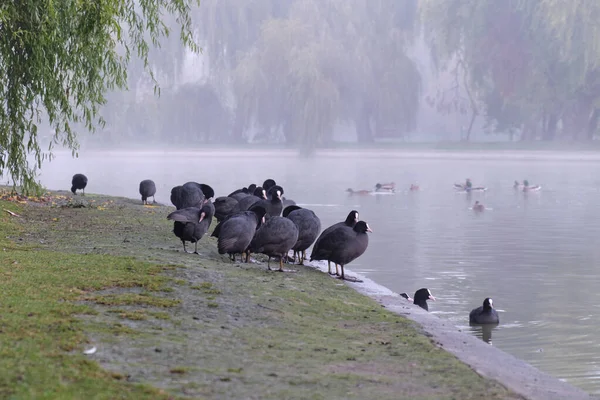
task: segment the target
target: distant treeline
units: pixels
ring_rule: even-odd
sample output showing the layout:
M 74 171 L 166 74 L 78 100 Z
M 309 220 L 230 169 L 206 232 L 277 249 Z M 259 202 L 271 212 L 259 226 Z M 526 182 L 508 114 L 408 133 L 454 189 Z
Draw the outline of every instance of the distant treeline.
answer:
M 152 60 L 162 87 L 161 96 L 139 95 L 139 90 L 147 90 L 142 67 L 132 63 L 129 73 L 130 93 L 112 93 L 103 112 L 108 124 L 95 140 L 109 141 L 127 138 L 177 144 L 266 142 L 288 144 L 309 150 L 333 140 L 333 126 L 341 122 L 354 127 L 358 142 L 373 142 L 380 138 L 418 137 L 417 115 L 421 106 L 443 114 L 461 114 L 465 117 L 464 139 L 469 140 L 474 126 L 484 126 L 486 132 L 503 133 L 515 140 L 554 140 L 587 141 L 597 136 L 600 110 L 600 2 L 583 0 L 443 0 L 260 0 L 249 2 L 230 0 L 206 0 L 193 12 L 198 29 L 205 40 L 204 51 L 208 74 L 196 83 L 174 84 L 181 80 L 187 54 L 175 38 L 166 42 Z M 425 42 L 431 53 L 431 65 L 443 76 L 434 95 L 423 93 L 423 63 L 412 55 L 416 41 Z

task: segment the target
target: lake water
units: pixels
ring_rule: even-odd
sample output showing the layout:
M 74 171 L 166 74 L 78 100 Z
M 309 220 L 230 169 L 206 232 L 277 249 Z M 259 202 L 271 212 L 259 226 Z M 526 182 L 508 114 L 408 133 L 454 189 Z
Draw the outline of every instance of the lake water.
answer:
M 366 276 L 396 292 L 408 292 L 411 296 L 419 287 L 428 287 L 438 300 L 430 303 L 430 311 L 481 337 L 482 331 L 468 326 L 468 312 L 491 296 L 500 314 L 501 324 L 492 331 L 491 344 L 545 371 L 593 393 L 600 393 L 600 343 L 594 332 L 600 324 L 600 157 L 593 154 L 543 153 L 422 153 L 364 152 L 326 153 L 310 158 L 300 158 L 288 151 L 240 152 L 109 152 L 81 152 L 79 160 L 63 154 L 44 167 L 41 181 L 48 188 L 69 190 L 72 174 L 80 172 L 89 176 L 88 192 L 139 198 L 138 185 L 142 179 L 153 179 L 158 186 L 157 201 L 168 204 L 171 187 L 192 180 L 210 184 L 220 196 L 240 187 L 272 177 L 285 188 L 285 195 L 317 213 L 324 227 L 344 219 L 351 209 L 357 209 L 373 230 L 368 250 L 361 258 L 348 265 L 348 269 Z M 396 181 L 397 194 L 349 196 L 345 189 L 372 189 L 376 182 Z M 451 185 L 468 177 L 477 185 L 490 188 L 486 193 L 458 194 Z M 512 188 L 513 180 L 524 180 L 544 186 L 540 192 L 525 194 Z M 490 209 L 476 214 L 470 208 L 476 199 Z M 406 191 L 412 182 L 422 187 L 418 192 Z

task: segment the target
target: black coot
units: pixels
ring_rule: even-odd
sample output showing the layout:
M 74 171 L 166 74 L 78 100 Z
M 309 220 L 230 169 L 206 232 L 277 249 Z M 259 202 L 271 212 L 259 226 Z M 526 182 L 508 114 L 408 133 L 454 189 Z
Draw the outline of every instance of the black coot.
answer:
M 268 218 L 276 216 L 280 216 L 283 209 L 283 205 L 281 199 L 281 193 L 279 189 L 272 192 L 272 197 L 268 199 L 263 199 L 253 204 L 266 208 Z
M 256 184 L 252 184 L 247 187 L 244 187 L 240 189 L 237 189 L 228 195 L 230 197 L 240 194 L 252 194 L 256 188 L 257 187 Z
M 413 302 L 413 300 L 407 293 L 403 292 L 404 293 L 400 293 L 400 296 L 408 300 L 408 301 Z
M 155 196 L 156 190 L 156 186 L 153 180 L 148 179 L 140 182 L 139 189 L 139 193 L 140 193 L 143 204 L 148 204 L 147 198 L 152 197 L 153 197 L 153 203 L 156 203 L 154 196 Z
M 262 187 L 264 190 L 268 192 L 268 190 L 272 187 L 276 185 L 276 181 L 270 178 L 268 179 L 267 179 L 263 182 Z
M 222 224 L 231 217 L 244 213 L 246 211 L 239 211 L 230 214 L 223 218 L 216 226 L 211 235 L 211 237 L 215 237 L 218 238 Z M 253 206 L 247 211 L 251 211 L 261 216 L 260 220 L 258 222 L 257 229 L 260 227 L 262 222 L 264 218 L 263 218 L 266 212 L 263 207 Z
M 315 243 L 313 248 L 313 252 L 319 248 L 321 239 L 335 229 L 342 226 L 354 227 L 354 225 L 358 222 L 359 214 L 357 210 L 352 210 L 347 216 L 346 220 L 341 222 L 336 223 L 325 229 L 317 239 Z M 332 274 L 330 263 L 328 259 L 328 270 L 329 274 Z M 338 267 L 336 263 L 336 275 L 339 275 Z
M 273 257 L 279 257 L 279 262 L 280 266 L 279 271 L 283 272 L 283 259 L 298 239 L 298 229 L 295 224 L 290 219 L 278 216 L 273 216 L 267 220 L 256 232 L 248 248 L 249 252 L 260 253 L 268 256 L 268 268 L 270 271 L 270 259 Z
M 314 243 L 320 232 L 321 226 L 320 220 L 312 210 L 307 209 L 294 205 L 292 205 L 285 208 L 282 215 L 296 224 L 299 232 L 298 239 L 292 248 L 294 251 L 294 262 L 296 258 L 296 252 L 298 255 L 299 263 L 302 265 L 306 257 L 306 250 Z
M 275 194 L 277 190 L 278 191 L 280 192 L 280 197 L 282 197 L 284 193 L 284 189 L 279 185 L 274 185 L 267 189 L 269 190 L 265 189 L 267 195 L 267 199 L 271 199 Z
M 496 311 L 493 307 L 493 302 L 492 298 L 486 298 L 481 306 L 472 310 L 469 315 L 469 322 L 475 324 L 499 324 L 499 317 Z
M 250 209 L 254 204 L 263 199 L 266 199 L 266 193 L 262 187 L 257 187 L 253 193 L 254 195 L 246 196 L 238 200 L 238 205 L 235 211 L 245 211 Z
M 84 196 L 85 194 L 84 190 L 87 185 L 88 179 L 84 174 L 77 173 L 79 174 L 75 174 L 72 178 L 72 183 L 71 192 L 76 195 L 76 190 L 82 190 Z
M 366 232 L 373 232 L 365 221 L 359 221 L 351 228 L 345 225 L 339 227 L 331 231 L 326 235 L 321 238 L 318 248 L 314 247 L 311 256 L 311 261 L 316 260 L 325 260 L 333 262 L 340 265 L 341 269 L 341 279 L 345 279 L 344 270 L 344 265 L 348 264 L 363 254 L 367 248 L 369 240 Z
M 428 311 L 428 307 L 427 300 L 431 300 L 435 301 L 436 299 L 435 298 L 427 288 L 420 288 L 422 289 L 417 290 L 414 295 L 414 299 L 413 303 Z
M 233 198 L 237 201 L 239 202 L 241 199 L 249 196 L 253 194 L 252 193 L 240 192 L 236 193 L 233 193 L 228 196 L 229 197 Z
M 171 191 L 171 201 L 178 210 L 185 208 L 194 207 L 201 208 L 210 198 L 214 197 L 214 190 L 208 185 L 195 182 L 188 182 L 183 185 L 174 187 Z
M 227 216 L 233 213 L 238 203 L 238 202 L 235 198 L 227 196 L 222 196 L 216 198 L 214 202 L 215 210 L 215 216 L 217 221 L 221 221 Z
M 196 244 L 194 253 L 197 254 L 197 243 L 207 232 L 211 224 L 214 211 L 214 207 L 211 203 L 207 203 L 201 208 L 191 207 L 178 210 L 171 213 L 167 216 L 167 219 L 175 221 L 173 231 L 176 236 L 180 238 L 183 244 L 184 250 L 187 253 L 185 242 L 188 241 Z
M 219 224 L 214 230 L 217 231 L 218 241 L 217 245 L 219 254 L 223 254 L 228 253 L 232 261 L 235 261 L 235 255 L 245 253 L 254 236 L 259 223 L 264 217 L 266 210 L 261 207 L 256 207 L 249 211 L 244 211 L 231 215 Z

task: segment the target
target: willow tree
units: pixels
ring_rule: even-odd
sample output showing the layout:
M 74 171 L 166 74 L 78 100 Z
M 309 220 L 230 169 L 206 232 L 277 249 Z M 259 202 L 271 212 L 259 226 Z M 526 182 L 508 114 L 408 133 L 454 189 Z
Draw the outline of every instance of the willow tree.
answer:
M 23 2 L 4 2 L 0 7 L 0 95 L 3 100 L 0 109 L 0 171 L 11 176 L 15 185 L 21 184 L 26 192 L 38 187 L 35 179 L 36 171 L 45 159 L 51 158 L 53 144 L 61 144 L 77 155 L 78 145 L 75 124 L 91 131 L 104 122 L 98 112 L 100 106 L 105 103 L 105 94 L 110 89 L 126 87 L 126 68 L 132 57 L 139 57 L 147 67 L 149 50 L 171 32 L 161 19 L 164 14 L 173 14 L 179 22 L 181 42 L 193 51 L 199 50 L 192 36 L 191 6 L 199 0 L 110 0 L 86 2 L 74 0 L 55 1 L 43 0 Z M 48 150 L 41 150 L 38 135 L 38 128 L 44 116 L 55 131 Z M 34 160 L 28 161 L 28 155 L 32 155 Z
M 495 120 L 497 127 L 511 131 L 520 127 L 524 139 L 542 138 L 550 140 L 556 137 L 558 122 L 562 120 L 563 134 L 574 138 L 591 137 L 596 130 L 598 116 L 600 43 L 597 33 L 600 29 L 600 3 L 590 0 L 567 2 L 559 0 L 508 0 L 500 2 L 492 0 L 450 0 L 442 2 L 434 0 L 421 0 L 421 18 L 434 54 L 442 66 L 461 63 L 465 72 L 464 87 L 470 88 L 474 104 L 482 104 L 488 117 Z
M 414 127 L 420 89 L 420 77 L 414 63 L 405 52 L 410 39 L 414 14 L 407 5 L 416 4 L 412 0 L 399 3 L 389 0 L 347 2 L 343 0 L 296 0 L 292 5 L 286 18 L 271 19 L 263 22 L 260 35 L 253 49 L 245 53 L 235 70 L 235 92 L 238 103 L 238 132 L 251 123 L 257 124 L 267 137 L 280 138 L 282 131 L 286 141 L 308 150 L 331 139 L 334 122 L 349 121 L 355 124 L 359 141 L 371 141 L 376 134 L 400 136 Z
M 234 86 L 238 104 L 238 113 L 249 126 L 253 121 L 260 130 L 259 137 L 272 142 L 283 135 L 287 143 L 297 144 L 306 149 L 314 148 L 322 136 L 330 132 L 337 117 L 337 110 L 339 95 L 334 79 L 335 69 L 327 70 L 326 65 L 335 65 L 337 58 L 342 56 L 340 47 L 335 45 L 329 38 L 318 34 L 310 24 L 299 18 L 269 20 L 262 25 L 260 37 L 254 50 L 246 54 L 239 63 L 234 76 Z
M 413 41 L 416 10 L 416 0 L 386 0 L 349 2 L 342 0 L 331 0 L 327 15 L 329 25 L 333 36 L 340 39 L 347 55 L 342 61 L 346 63 L 345 72 L 341 77 L 340 85 L 343 101 L 343 118 L 354 122 L 359 142 L 368 142 L 377 137 L 401 137 L 415 128 L 421 89 L 421 77 L 415 63 L 407 54 L 407 49 Z

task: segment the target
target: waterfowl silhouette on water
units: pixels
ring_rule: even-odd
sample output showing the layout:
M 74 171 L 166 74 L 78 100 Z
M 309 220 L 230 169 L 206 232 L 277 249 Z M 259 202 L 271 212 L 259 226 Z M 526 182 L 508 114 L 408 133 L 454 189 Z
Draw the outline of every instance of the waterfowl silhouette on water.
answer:
M 389 182 L 391 183 L 377 183 L 375 186 L 375 190 L 378 191 L 386 191 L 395 192 L 395 190 L 396 184 L 393 182 Z
M 351 188 L 346 189 L 346 191 L 351 195 L 367 195 L 373 193 L 373 191 L 369 190 L 362 189 L 360 190 L 355 190 Z
M 156 203 L 155 199 L 156 187 L 156 186 L 153 180 L 148 179 L 140 182 L 139 187 L 139 192 L 141 196 L 142 203 L 145 205 L 149 204 L 147 200 L 149 197 L 153 197 L 153 203 Z
M 344 266 L 362 255 L 366 250 L 368 246 L 369 240 L 367 232 L 373 232 L 365 221 L 358 221 L 352 228 L 348 226 L 344 225 L 334 229 L 329 232 L 320 239 L 318 247 L 315 245 L 311 254 L 311 261 L 318 260 L 325 260 L 333 262 L 340 267 L 341 271 L 340 279 L 347 279 L 344 272 Z M 349 279 L 347 280 L 360 281 L 356 279 Z
M 298 255 L 298 261 L 300 265 L 303 265 L 306 255 L 306 250 L 316 241 L 321 229 L 321 223 L 319 218 L 312 210 L 306 209 L 296 205 L 290 205 L 284 209 L 282 215 L 295 223 L 298 229 L 298 238 L 292 249 L 294 252 L 294 263 L 296 260 L 296 255 Z
M 188 253 L 186 246 L 186 241 L 188 241 L 195 244 L 194 254 L 198 254 L 197 249 L 198 242 L 207 232 L 211 224 L 214 211 L 214 206 L 210 203 L 206 203 L 202 208 L 192 207 L 177 210 L 171 213 L 167 217 L 166 219 L 174 221 L 173 233 L 183 242 L 184 253 Z
M 492 298 L 486 298 L 481 306 L 472 310 L 469 315 L 469 322 L 472 324 L 499 324 L 499 317 L 497 312 L 493 307 L 493 302 Z
M 84 190 L 87 185 L 88 181 L 88 178 L 83 174 L 78 173 L 74 175 L 73 174 L 72 181 L 71 192 L 75 195 L 77 190 L 82 190 L 82 195 L 86 195 Z
M 417 305 L 422 308 L 428 311 L 429 311 L 427 301 L 430 300 L 436 301 L 435 297 L 431 294 L 430 290 L 426 288 L 422 288 L 418 290 L 417 290 L 414 295 L 413 304 Z
M 472 211 L 481 212 L 485 211 L 485 206 L 478 201 L 476 201 L 472 208 L 474 210 Z

